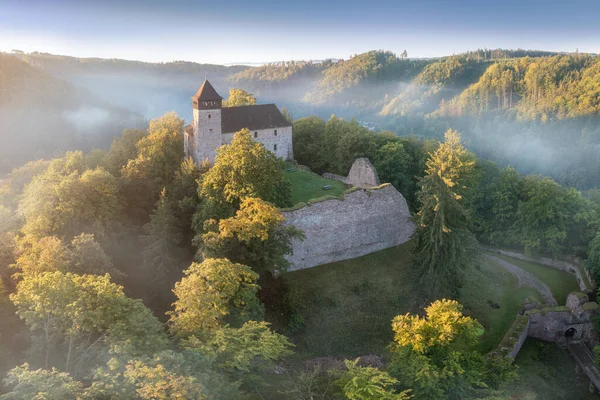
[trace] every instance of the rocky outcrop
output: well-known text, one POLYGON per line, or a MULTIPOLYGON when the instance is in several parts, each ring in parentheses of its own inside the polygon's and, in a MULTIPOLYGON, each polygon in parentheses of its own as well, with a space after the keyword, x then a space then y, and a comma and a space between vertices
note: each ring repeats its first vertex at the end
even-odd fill
POLYGON ((323 201, 312 203, 296 210, 283 212, 286 222, 303 231, 306 237, 304 241, 294 240, 293 245, 293 255, 287 257, 293 266, 289 270, 302 269, 361 256, 407 242, 415 231, 415 226, 410 220, 410 213, 404 197, 391 185, 385 184, 378 187, 369 189, 354 189, 347 192, 342 199, 329 198, 323 201))

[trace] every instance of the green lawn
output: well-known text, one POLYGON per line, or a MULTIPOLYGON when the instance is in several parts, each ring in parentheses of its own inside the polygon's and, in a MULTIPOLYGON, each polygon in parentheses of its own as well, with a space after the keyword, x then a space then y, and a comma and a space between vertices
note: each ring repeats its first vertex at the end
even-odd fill
MULTIPOLYGON (((290 301, 304 319, 304 328, 290 334, 300 358, 331 355, 350 357, 367 354, 384 354, 393 337, 391 322, 395 315, 418 312, 429 303, 419 286, 411 266, 411 251, 413 243, 409 242, 401 246, 384 250, 362 257, 289 273, 290 301)), ((502 338, 516 315, 518 307, 528 297, 536 297, 537 293, 529 289, 518 288, 513 276, 490 261, 482 260, 480 268, 467 273, 461 301, 467 313, 480 321, 487 330, 477 348, 483 352, 491 351, 502 338), (493 308, 496 303, 500 308, 493 308)))
POLYGON ((574 291, 580 291, 580 290, 575 277, 567 272, 556 269, 539 264, 528 262, 497 254, 492 255, 505 260, 531 273, 548 286, 555 297, 559 305, 565 305, 568 294, 574 291))
POLYGON ((519 288, 517 279, 507 271, 492 261, 481 257, 479 264, 480 268, 476 268, 465 276, 465 280, 461 295, 461 302, 464 306, 464 312, 477 319, 485 328, 485 332, 480 343, 477 345, 477 349, 486 353, 494 349, 503 337, 515 318, 517 311, 527 298, 539 300, 539 294, 535 290, 528 288, 519 288))
POLYGON ((293 172, 291 172, 287 169, 295 167, 288 165, 285 171, 285 176, 289 179, 292 184, 292 202, 294 205, 300 202, 306 202, 306 201, 327 195, 341 196, 345 190, 345 186, 343 182, 323 178, 308 171, 297 169, 293 172), (329 185, 333 187, 328 190, 322 189, 325 185, 329 185))

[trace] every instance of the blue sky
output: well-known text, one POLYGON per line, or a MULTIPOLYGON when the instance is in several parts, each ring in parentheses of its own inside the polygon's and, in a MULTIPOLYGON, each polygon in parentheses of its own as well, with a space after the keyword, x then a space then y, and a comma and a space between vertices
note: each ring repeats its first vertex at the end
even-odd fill
POLYGON ((225 1, 111 0, 96 1, 80 0, 0 0, 0 50, 40 51, 84 57, 120 58, 147 61, 163 61, 182 60, 216 63, 250 62, 254 63, 297 59, 347 58, 351 55, 374 49, 384 49, 399 53, 406 49, 410 57, 436 57, 478 48, 521 48, 565 51, 600 52, 600 0, 392 0, 364 1, 313 0, 293 1, 229 0, 225 1))

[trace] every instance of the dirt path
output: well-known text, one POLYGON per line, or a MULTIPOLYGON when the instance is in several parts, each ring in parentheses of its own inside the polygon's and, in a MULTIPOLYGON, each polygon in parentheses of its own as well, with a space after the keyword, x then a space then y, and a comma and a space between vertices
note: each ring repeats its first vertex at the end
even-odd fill
POLYGON ((551 291, 547 285, 542 282, 532 274, 504 260, 494 256, 486 254, 484 256, 500 265, 512 274, 517 278, 520 286, 533 288, 539 292, 543 299, 544 303, 549 306, 557 306, 558 304, 551 291))

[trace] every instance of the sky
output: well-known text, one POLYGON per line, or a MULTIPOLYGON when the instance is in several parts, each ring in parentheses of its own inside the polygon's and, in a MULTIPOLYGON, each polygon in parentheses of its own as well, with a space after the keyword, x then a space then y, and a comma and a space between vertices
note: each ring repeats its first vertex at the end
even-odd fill
POLYGON ((0 51, 22 50, 27 52, 36 51, 81 57, 118 58, 154 62, 165 62, 179 60, 221 64, 273 62, 287 60, 318 60, 328 58, 345 58, 367 51, 381 49, 400 53, 405 49, 411 58, 445 56, 479 48, 517 48, 600 53, 600 0, 361 0, 307 0, 297 1, 229 0, 225 1, 179 0, 0 0, 0 51))

